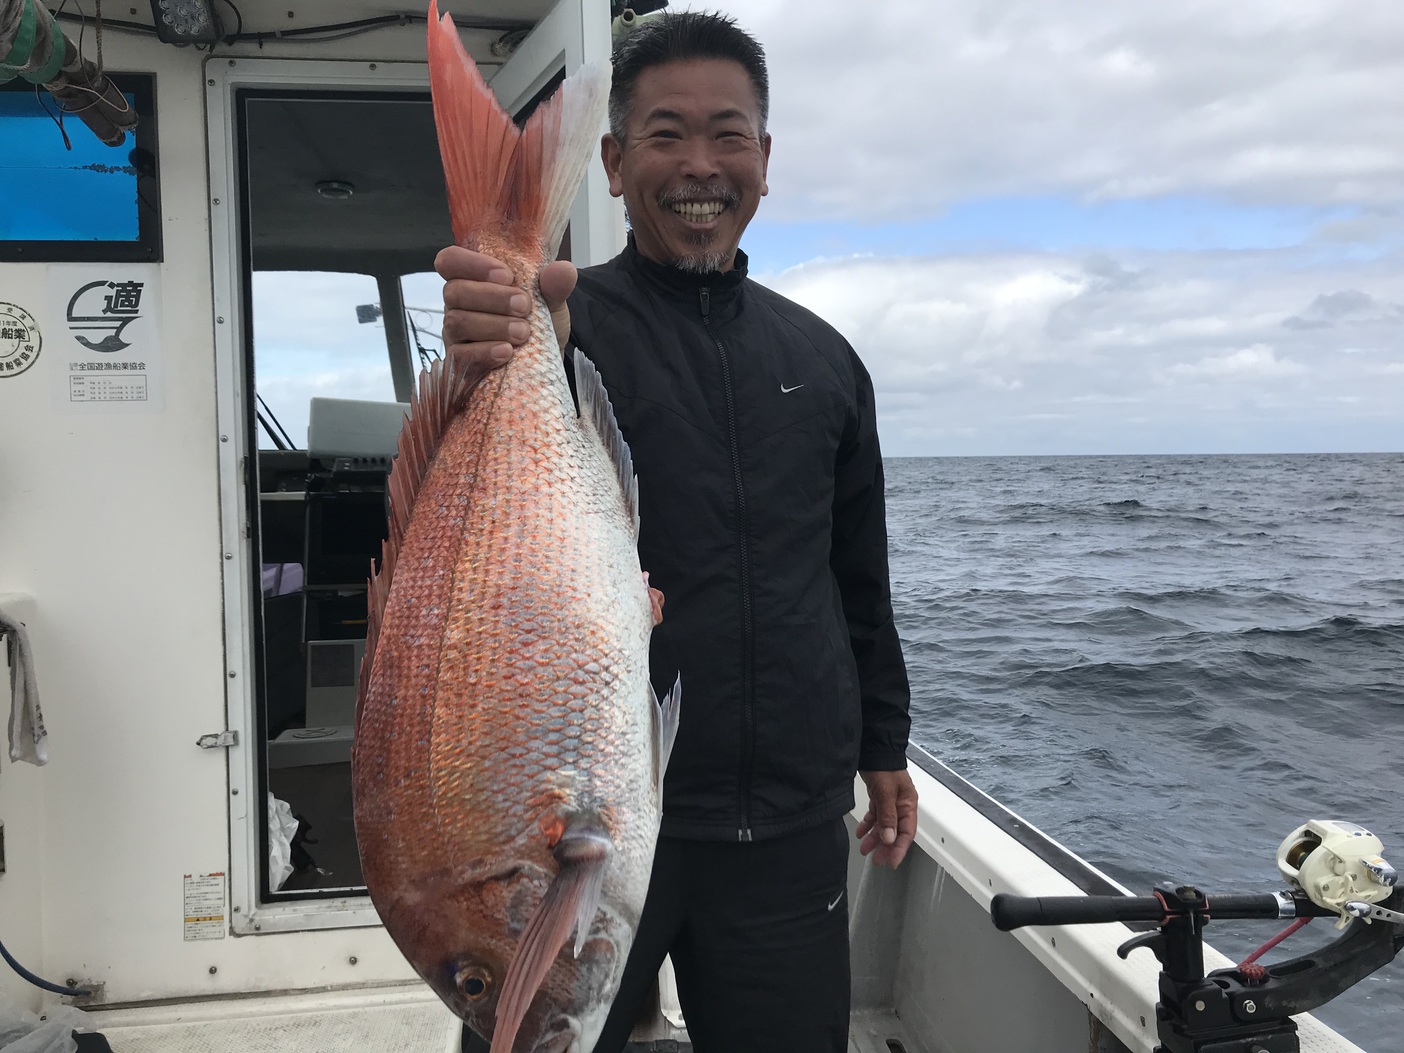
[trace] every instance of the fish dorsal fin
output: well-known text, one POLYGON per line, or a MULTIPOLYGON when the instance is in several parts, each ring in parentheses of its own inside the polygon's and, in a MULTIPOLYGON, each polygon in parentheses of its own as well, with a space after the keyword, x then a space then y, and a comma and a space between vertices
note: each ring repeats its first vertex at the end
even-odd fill
POLYGON ((389 499, 388 535, 383 544, 380 568, 372 571, 368 588, 367 638, 358 693, 357 719, 368 687, 382 619, 398 555, 415 501, 448 426, 462 407, 481 372, 466 367, 460 357, 454 356, 436 362, 420 373, 417 392, 411 398, 410 407, 398 438, 397 452, 387 483, 389 499))
POLYGON ((570 75, 551 99, 537 107, 521 130, 501 106, 465 49, 449 15, 439 18, 436 1, 430 5, 428 52, 433 105, 455 240, 460 245, 476 247, 483 231, 502 230, 523 248, 538 239, 542 257, 554 254, 562 237, 579 184, 596 147, 608 101, 610 74, 608 67, 586 64, 570 75))
POLYGON ((615 468, 636 542, 639 530, 638 489, 630 449, 619 427, 600 372, 578 347, 572 354, 581 417, 599 437, 615 468))

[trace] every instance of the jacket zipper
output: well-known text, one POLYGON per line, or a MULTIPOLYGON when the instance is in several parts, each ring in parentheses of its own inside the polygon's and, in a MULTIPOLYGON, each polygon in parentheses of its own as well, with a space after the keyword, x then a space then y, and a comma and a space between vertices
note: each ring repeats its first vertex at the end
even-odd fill
POLYGON ((754 637, 747 502, 744 489, 737 432, 734 392, 729 356, 723 343, 712 327, 710 320, 710 288, 702 287, 699 291, 701 315, 707 332, 717 348, 722 368, 727 416, 728 435, 738 512, 739 553, 743 623, 742 688, 743 717, 739 780, 738 821, 737 838, 740 843, 753 840, 750 825, 750 789, 754 755, 753 668, 754 637))

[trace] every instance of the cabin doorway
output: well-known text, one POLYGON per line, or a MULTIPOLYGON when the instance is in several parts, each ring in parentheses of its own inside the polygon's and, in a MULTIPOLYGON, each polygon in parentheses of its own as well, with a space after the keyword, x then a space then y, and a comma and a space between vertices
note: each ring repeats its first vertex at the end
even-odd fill
POLYGON ((248 443, 256 452, 248 486, 253 530, 255 699, 266 848, 260 891, 265 900, 360 893, 362 883, 351 811, 350 761, 356 694, 366 628, 366 582, 387 531, 386 479, 418 369, 442 354, 437 311, 442 286, 430 273, 435 252, 452 241, 429 96, 418 92, 323 92, 247 89, 235 94, 245 232, 245 384, 251 393, 248 443))
MULTIPOLYGON (((230 661, 229 725, 240 743, 230 751, 231 901, 235 931, 250 933, 377 923, 362 883, 352 821, 349 762, 356 691, 365 638, 366 581, 386 530, 386 481, 399 428, 419 371, 441 355, 442 282, 431 272, 435 254, 452 240, 425 67, 417 63, 244 61, 206 66, 211 130, 211 186, 225 562, 226 635, 230 661)), ((580 0, 561 0, 507 60, 483 71, 510 113, 524 115, 588 54, 608 54, 608 19, 587 29, 580 0)), ((592 171, 571 215, 571 256, 584 264, 610 257, 622 244, 622 221, 600 171, 592 171)))

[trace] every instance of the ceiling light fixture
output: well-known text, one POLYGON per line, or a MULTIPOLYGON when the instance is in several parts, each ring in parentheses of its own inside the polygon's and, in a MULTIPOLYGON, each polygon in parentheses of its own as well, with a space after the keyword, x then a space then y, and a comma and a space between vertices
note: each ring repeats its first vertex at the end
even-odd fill
POLYGON ((341 180, 324 180, 316 183, 315 188, 318 194, 329 200, 343 201, 352 197, 355 191, 353 183, 341 180))

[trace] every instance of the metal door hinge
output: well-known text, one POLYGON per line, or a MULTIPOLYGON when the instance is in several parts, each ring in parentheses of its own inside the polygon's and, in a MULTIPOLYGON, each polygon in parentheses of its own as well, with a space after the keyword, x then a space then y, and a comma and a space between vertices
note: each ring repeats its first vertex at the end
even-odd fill
POLYGON ((196 743, 201 749, 228 748, 238 745, 238 732, 234 730, 226 730, 216 733, 206 734, 199 737, 196 743))

